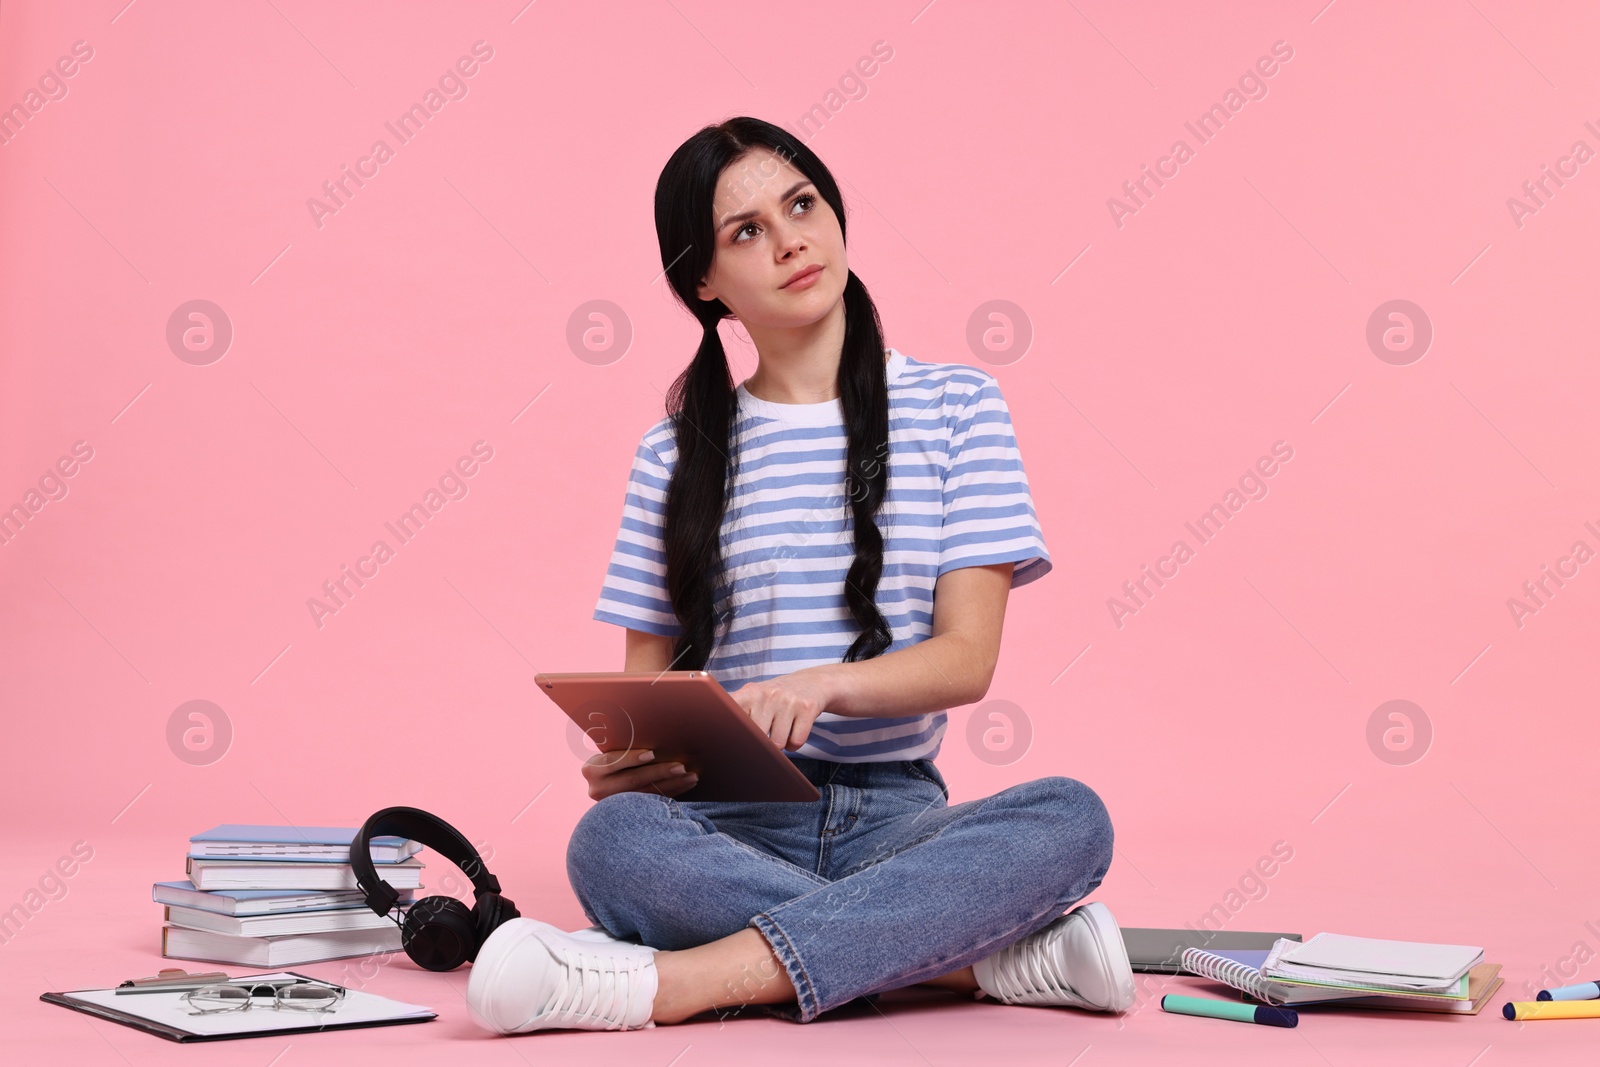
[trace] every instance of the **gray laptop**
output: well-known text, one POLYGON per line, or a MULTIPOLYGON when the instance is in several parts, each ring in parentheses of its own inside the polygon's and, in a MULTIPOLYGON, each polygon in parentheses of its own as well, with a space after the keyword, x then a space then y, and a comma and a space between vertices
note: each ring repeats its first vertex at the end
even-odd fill
POLYGON ((1180 959, 1184 948, 1193 947, 1217 950, 1249 949, 1270 950, 1277 939, 1303 940, 1299 933, 1276 933, 1247 931, 1139 928, 1123 927, 1121 931, 1132 969, 1136 972, 1178 974, 1182 972, 1180 959))

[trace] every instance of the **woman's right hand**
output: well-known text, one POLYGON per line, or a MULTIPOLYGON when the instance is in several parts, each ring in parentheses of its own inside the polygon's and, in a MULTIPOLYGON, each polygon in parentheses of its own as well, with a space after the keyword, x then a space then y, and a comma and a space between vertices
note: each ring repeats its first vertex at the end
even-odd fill
POLYGON ((676 796, 692 788, 699 779, 696 775, 686 773, 680 762, 656 762, 651 750, 631 748, 595 754, 583 764, 581 770, 589 785, 589 795, 594 801, 616 793, 631 791, 652 792, 667 796, 676 796))

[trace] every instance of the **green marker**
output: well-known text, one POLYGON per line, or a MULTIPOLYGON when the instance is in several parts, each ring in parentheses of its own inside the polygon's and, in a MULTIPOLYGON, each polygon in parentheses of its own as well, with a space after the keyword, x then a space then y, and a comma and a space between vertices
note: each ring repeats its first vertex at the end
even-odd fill
POLYGON ((1168 994, 1161 998, 1161 1009, 1167 1012, 1292 1028, 1297 1026, 1298 1016, 1294 1010, 1260 1005, 1168 994))

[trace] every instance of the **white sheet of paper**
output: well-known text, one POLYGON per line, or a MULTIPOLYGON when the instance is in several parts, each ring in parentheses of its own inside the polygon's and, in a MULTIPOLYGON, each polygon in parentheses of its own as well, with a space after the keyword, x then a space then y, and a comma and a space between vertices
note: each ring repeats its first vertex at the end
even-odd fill
POLYGON ((1320 933, 1304 943, 1288 947, 1278 957, 1279 962, 1299 965, 1303 967, 1422 979, 1444 980, 1459 977, 1483 959, 1482 947, 1377 939, 1330 933, 1320 933))

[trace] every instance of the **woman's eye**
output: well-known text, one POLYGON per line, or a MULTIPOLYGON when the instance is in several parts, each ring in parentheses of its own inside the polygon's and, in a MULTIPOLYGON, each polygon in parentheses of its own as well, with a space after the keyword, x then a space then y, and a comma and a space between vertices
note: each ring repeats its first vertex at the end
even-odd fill
MULTIPOLYGON (((806 205, 804 213, 809 213, 813 208, 817 197, 809 192, 796 197, 794 206, 799 206, 802 202, 806 205)), ((732 239, 734 243, 744 243, 743 239, 746 232, 757 224, 749 221, 735 232, 732 239)))

